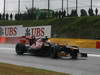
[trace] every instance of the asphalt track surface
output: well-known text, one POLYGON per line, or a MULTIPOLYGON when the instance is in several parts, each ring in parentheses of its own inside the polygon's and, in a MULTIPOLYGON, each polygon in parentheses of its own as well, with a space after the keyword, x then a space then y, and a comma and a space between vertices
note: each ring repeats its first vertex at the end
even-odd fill
POLYGON ((32 67, 43 69, 51 70, 60 72, 69 73, 73 75, 100 75, 100 49, 90 48, 92 49, 86 48, 80 48, 80 51, 83 52, 88 53, 89 57, 88 55, 88 58, 80 58, 77 60, 72 60, 68 58, 57 59, 53 59, 45 57, 41 57, 31 56, 28 54, 24 54, 26 55, 20 56, 16 55, 14 47, 16 46, 13 44, 14 45, 10 44, 0 44, 0 62, 3 62, 13 64, 32 67))

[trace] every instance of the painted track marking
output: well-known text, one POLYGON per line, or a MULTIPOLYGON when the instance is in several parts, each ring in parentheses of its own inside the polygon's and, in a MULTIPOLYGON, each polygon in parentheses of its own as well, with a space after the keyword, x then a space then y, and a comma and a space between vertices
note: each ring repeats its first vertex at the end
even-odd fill
POLYGON ((7 48, 1 47, 0 49, 7 50, 11 50, 16 48, 7 48))
POLYGON ((95 57, 100 57, 100 55, 94 54, 88 54, 88 56, 95 57))

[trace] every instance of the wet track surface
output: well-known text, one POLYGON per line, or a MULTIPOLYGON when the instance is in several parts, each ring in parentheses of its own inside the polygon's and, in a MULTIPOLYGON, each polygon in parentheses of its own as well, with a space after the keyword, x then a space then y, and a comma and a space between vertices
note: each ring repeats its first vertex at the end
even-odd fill
POLYGON ((86 58, 80 58, 77 60, 72 60, 68 58, 57 59, 53 59, 45 57, 41 57, 31 56, 28 54, 24 54, 26 55, 20 56, 16 55, 14 48, 15 45, 11 45, 10 43, 10 45, 6 44, 7 45, 3 44, 0 44, 0 62, 4 62, 14 64, 26 66, 35 67, 45 69, 52 70, 56 71, 61 72, 69 73, 73 75, 100 75, 100 55, 99 57, 100 53, 100 49, 96 49, 90 48, 92 49, 86 48, 81 48, 80 51, 83 52, 88 53, 89 55, 89 57, 85 59, 86 58), (96 56, 91 56, 90 54, 98 55, 98 57, 96 56))

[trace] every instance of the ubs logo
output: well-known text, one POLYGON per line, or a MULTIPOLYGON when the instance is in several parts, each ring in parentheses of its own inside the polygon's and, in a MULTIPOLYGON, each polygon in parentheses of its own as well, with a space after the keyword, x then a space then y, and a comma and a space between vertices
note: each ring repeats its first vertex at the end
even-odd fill
POLYGON ((0 27, 0 36, 4 35, 4 31, 2 27, 0 27))
POLYGON ((24 31, 26 31, 25 34, 25 36, 30 36, 31 34, 30 33, 30 29, 28 28, 24 31))

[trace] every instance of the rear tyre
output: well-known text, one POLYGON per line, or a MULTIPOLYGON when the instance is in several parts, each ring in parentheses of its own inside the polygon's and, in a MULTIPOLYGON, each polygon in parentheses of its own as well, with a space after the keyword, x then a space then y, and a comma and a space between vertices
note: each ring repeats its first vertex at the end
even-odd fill
POLYGON ((17 45, 16 43, 16 48, 15 48, 17 55, 23 55, 26 47, 25 46, 24 44, 18 43, 17 45))

